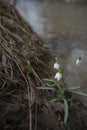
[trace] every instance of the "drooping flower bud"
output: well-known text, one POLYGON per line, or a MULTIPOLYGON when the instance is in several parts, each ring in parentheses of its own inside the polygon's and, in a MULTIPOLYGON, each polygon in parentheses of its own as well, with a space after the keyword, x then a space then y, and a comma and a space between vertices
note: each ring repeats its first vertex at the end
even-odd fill
POLYGON ((78 58, 75 63, 77 65, 79 65, 81 61, 81 60, 82 59, 78 58))
POLYGON ((59 70, 60 66, 58 63, 55 63, 54 65, 54 69, 55 69, 59 70))
POLYGON ((62 73, 58 72, 57 72, 54 78, 58 81, 60 81, 60 80, 62 77, 62 73))

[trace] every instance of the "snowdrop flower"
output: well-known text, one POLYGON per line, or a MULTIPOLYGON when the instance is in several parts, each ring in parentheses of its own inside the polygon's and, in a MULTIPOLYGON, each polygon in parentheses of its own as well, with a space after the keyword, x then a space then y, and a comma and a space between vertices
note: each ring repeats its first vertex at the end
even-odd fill
POLYGON ((54 69, 57 69, 57 71, 60 67, 61 66, 57 63, 54 64, 54 69))
POLYGON ((77 64, 75 65, 79 65, 81 61, 81 58, 78 58, 75 63, 77 64))
POLYGON ((58 80, 59 81, 62 77, 62 73, 58 72, 57 72, 54 78, 58 80))

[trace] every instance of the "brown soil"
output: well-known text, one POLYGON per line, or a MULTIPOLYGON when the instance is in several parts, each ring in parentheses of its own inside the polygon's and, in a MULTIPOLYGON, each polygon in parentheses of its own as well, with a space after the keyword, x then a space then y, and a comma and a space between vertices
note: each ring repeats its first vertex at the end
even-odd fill
POLYGON ((75 101, 71 102, 70 100, 71 96, 70 95, 68 100, 69 106, 69 115, 68 122, 66 126, 63 124, 64 110, 64 106, 62 102, 56 103, 50 103, 49 100, 50 98, 54 97, 55 94, 47 91, 43 91, 37 92, 36 87, 43 85, 44 85, 44 83, 42 79, 45 77, 49 77, 53 75, 52 63, 53 57, 52 53, 38 37, 34 34, 30 28, 23 19, 18 13, 14 7, 4 0, 0 0, 0 130, 55 130, 87 130, 86 117, 87 119, 86 112, 86 108, 81 103, 77 104, 78 99, 75 101))

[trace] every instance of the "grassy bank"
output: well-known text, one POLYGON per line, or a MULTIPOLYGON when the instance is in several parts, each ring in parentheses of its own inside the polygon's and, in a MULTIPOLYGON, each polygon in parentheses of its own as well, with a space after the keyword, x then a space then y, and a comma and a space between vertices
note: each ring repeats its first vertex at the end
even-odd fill
MULTIPOLYGON (((52 58, 51 52, 50 51, 38 37, 33 33, 31 29, 26 23, 23 19, 13 7, 6 1, 1 0, 3 1, 0 1, 0 99, 1 111, 0 109, 1 116, 0 120, 2 120, 8 112, 13 111, 17 111, 18 108, 18 111, 20 107, 26 107, 27 105, 28 110, 35 102, 35 88, 43 84, 42 77, 47 77, 53 73, 51 68, 51 71, 48 69, 52 67, 51 66, 50 62, 52 58), (2 110, 3 112, 5 114, 2 114, 2 110), (3 110, 1 109, 4 108, 3 110)), ((2 125, 0 126, 3 126, 3 122, 2 125)))

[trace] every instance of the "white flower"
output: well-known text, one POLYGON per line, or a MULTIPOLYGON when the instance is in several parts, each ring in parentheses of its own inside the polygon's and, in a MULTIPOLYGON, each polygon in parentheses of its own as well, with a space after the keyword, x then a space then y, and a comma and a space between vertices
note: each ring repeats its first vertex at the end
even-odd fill
POLYGON ((78 58, 75 63, 77 64, 75 65, 79 65, 80 63, 80 59, 78 58))
POLYGON ((58 72, 57 72, 54 78, 58 80, 59 81, 62 77, 62 73, 58 72))
POLYGON ((57 63, 54 64, 54 69, 57 69, 57 71, 60 67, 61 66, 57 63))

